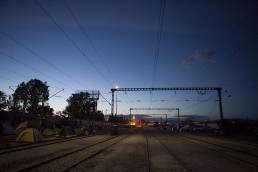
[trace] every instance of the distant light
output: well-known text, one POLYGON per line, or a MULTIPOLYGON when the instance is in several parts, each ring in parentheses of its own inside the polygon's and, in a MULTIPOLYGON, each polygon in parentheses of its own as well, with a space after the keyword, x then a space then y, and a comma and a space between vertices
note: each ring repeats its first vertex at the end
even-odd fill
POLYGON ((118 89, 120 87, 117 86, 114 88, 118 89))
POLYGON ((132 126, 135 126, 137 124, 134 122, 130 122, 131 127, 132 126))

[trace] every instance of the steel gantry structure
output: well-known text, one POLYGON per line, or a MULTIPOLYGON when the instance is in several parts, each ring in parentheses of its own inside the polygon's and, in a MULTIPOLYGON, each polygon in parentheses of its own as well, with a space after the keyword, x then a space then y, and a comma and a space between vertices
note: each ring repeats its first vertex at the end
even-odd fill
POLYGON ((219 106, 220 116, 222 132, 224 133, 224 119, 223 115, 222 100, 221 92, 222 88, 220 87, 172 87, 168 88, 113 88, 111 89, 112 95, 111 113, 111 115, 113 120, 114 110, 114 92, 119 91, 154 91, 174 91, 172 90, 178 91, 185 90, 192 91, 190 90, 201 91, 207 91, 205 90, 217 91, 218 95, 219 106))
MULTIPOLYGON (((130 122, 131 120, 131 111, 134 110, 169 110, 167 111, 177 110, 178 114, 178 126, 179 124, 179 108, 130 108, 130 122)), ((163 114, 166 116, 166 123, 167 121, 167 114, 163 114)))

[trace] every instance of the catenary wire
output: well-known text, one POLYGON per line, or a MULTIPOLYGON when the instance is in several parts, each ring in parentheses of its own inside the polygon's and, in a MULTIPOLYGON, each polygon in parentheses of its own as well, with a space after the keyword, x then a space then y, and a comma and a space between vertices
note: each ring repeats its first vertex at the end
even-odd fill
MULTIPOLYGON (((160 1, 159 15, 158 24, 158 28, 156 36, 157 37, 155 51, 154 57, 154 61, 152 77, 152 81, 151 88, 154 88, 156 81, 156 77, 158 62, 160 49, 160 45, 162 33, 163 26, 163 22, 165 10, 165 0, 161 0, 163 1, 160 1)), ((151 91, 150 92, 150 98, 149 107, 151 107, 153 95, 151 91)))
POLYGON ((23 78, 32 79, 20 73, 14 71, 1 66, 0 67, 1 69, 11 72, 15 74, 23 77, 23 78))
POLYGON ((62 32, 68 39, 77 49, 82 55, 95 69, 102 77, 111 87, 113 86, 109 81, 102 73, 97 67, 90 59, 89 57, 85 55, 85 54, 81 49, 70 37, 62 28, 54 19, 46 10, 37 0, 35 0, 35 1, 38 6, 51 20, 62 32))
MULTIPOLYGON (((223 47, 233 36, 246 22, 251 15, 257 10, 257 7, 254 7, 240 22, 232 31, 217 47, 215 52, 217 53, 219 50, 223 48, 223 47)), ((190 78, 192 79, 193 78, 198 74, 196 73, 199 73, 207 63, 206 61, 205 63, 204 63, 200 66, 197 71, 192 74, 190 78)), ((205 74, 205 77, 200 80, 199 79, 199 83, 203 81, 215 71, 218 69, 216 68, 214 68, 214 69, 210 71, 206 76, 205 74)), ((228 58, 228 61, 231 57, 228 57, 227 59, 223 61, 219 64, 218 63, 218 67, 219 67, 224 64, 227 60, 228 58)), ((191 80, 189 79, 183 84, 185 85, 191 80)), ((236 53, 237 52, 233 53, 232 52, 232 56, 236 53)))
MULTIPOLYGON (((89 89, 90 89, 90 88, 84 85, 84 84, 72 77, 68 74, 64 72, 64 71, 57 67, 53 64, 48 61, 44 58, 31 49, 15 39, 3 31, 0 30, 1 33, 8 38, 18 44, 29 52, 35 56, 39 58, 55 69, 63 74, 67 77, 78 83, 83 86, 89 89)), ((18 74, 20 75, 24 77, 28 78, 30 78, 22 75, 22 74, 18 74)), ((19 73, 12 71, 12 72, 17 74, 19 73)), ((74 90, 75 90, 74 88, 70 87, 68 88, 70 88, 74 90)), ((42 74, 41 71, 40 73, 42 74)), ((59 80, 58 82, 60 83, 59 80)), ((103 97, 102 94, 101 96, 103 97)), ((29 68, 31 68, 30 66, 29 68)), ((8 70, 7 68, 6 70, 8 70)))
MULTIPOLYGON (((29 80, 33 79, 29 77, 14 71, 6 68, 5 67, 1 67, 0 65, 0 69, 1 68, 7 71, 15 74, 20 76, 29 80)), ((18 81, 11 80, 5 77, 1 76, 3 78, 10 81, 20 84, 21 83, 16 82, 18 81)), ((63 88, 52 86, 48 86, 50 88, 59 89, 60 90, 65 88, 63 88)), ((16 86, 8 86, 11 87, 18 87, 16 86)))
MULTIPOLYGON (((256 11, 256 7, 248 13, 240 22, 230 33, 216 48, 215 51, 216 53, 220 51, 223 47, 233 36, 246 22, 251 15, 256 11)), ((192 79, 195 76, 204 68, 207 63, 207 62, 203 63, 198 69, 198 70, 195 71, 191 77, 188 77, 192 79)), ((189 79, 183 84, 185 85, 191 80, 189 79)))
POLYGON ((72 10, 66 1, 67 0, 63 0, 64 3, 70 13, 77 24, 86 38, 89 42, 96 52, 98 56, 98 57, 102 62, 107 69, 108 71, 112 76, 116 82, 117 83, 118 83, 116 78, 112 72, 111 71, 109 67, 103 58, 99 51, 96 47, 92 40, 91 40, 89 36, 85 30, 82 26, 79 21, 74 14, 72 10))
POLYGON ((153 70, 152 83, 152 89, 154 86, 156 81, 156 77, 158 62, 160 51, 160 45, 162 33, 163 26, 163 22, 165 10, 165 0, 161 1, 161 3, 159 15, 159 19, 157 35, 156 45, 155 54, 153 70))
MULTIPOLYGON (((225 45, 228 40, 230 40, 233 35, 240 29, 252 14, 256 11, 256 7, 248 13, 240 22, 232 31, 221 43, 217 46, 216 51, 217 52, 225 45)), ((214 68, 200 80, 199 79, 199 83, 204 81, 206 78, 212 74, 227 61, 233 57, 239 50, 243 48, 250 42, 251 42, 254 37, 258 35, 257 34, 253 34, 250 39, 249 39, 236 50, 232 53, 225 59, 214 68)), ((205 62, 190 78, 192 78, 202 69, 206 64, 205 62)), ((189 79, 188 79, 186 83, 183 85, 185 85, 191 80, 189 79)))
POLYGON ((11 40, 15 42, 25 49, 32 54, 46 63, 52 67, 56 70, 60 72, 68 78, 74 81, 75 81, 85 87, 88 88, 87 86, 86 86, 82 83, 74 78, 68 74, 66 73, 62 70, 53 64, 48 61, 44 58, 31 49, 26 46, 9 35, 3 31, 0 31, 1 33, 11 40))
POLYGON ((229 55, 215 67, 207 74, 200 80, 199 81, 199 82, 203 82, 204 80, 215 72, 224 64, 229 60, 237 53, 242 49, 246 47, 257 35, 257 33, 256 33, 252 35, 247 41, 242 44, 234 51, 229 55))
POLYGON ((4 53, 0 51, 0 55, 1 54, 6 57, 7 57, 16 62, 24 66, 25 66, 30 69, 36 72, 42 74, 40 75, 44 75, 44 76, 53 80, 63 85, 64 85, 69 88, 73 90, 75 90, 75 89, 68 85, 48 75, 47 75, 44 73, 30 66, 19 60, 4 53))
POLYGON ((6 80, 16 83, 21 84, 19 83, 18 82, 5 77, 0 75, 0 77, 6 80))
POLYGON ((35 1, 38 6, 51 20, 61 31, 74 46, 81 54, 94 68, 101 76, 111 87, 113 87, 113 83, 112 85, 109 81, 97 67, 90 59, 82 50, 71 38, 62 28, 54 19, 48 12, 38 1, 39 0, 35 0, 35 1))
MULTIPOLYGON (((2 31, 0 31, 1 33, 10 39, 17 43, 31 53, 45 62, 49 65, 53 67, 55 69, 62 73, 66 76, 74 81, 78 82, 78 83, 87 88, 89 88, 88 87, 84 85, 84 84, 77 80, 72 77, 60 69, 56 67, 56 66, 45 59, 39 55, 34 51, 29 48, 23 44, 19 42, 12 37, 6 33, 2 31)), ((64 83, 57 80, 52 77, 49 76, 37 70, 36 69, 29 66, 22 62, 17 60, 18 59, 11 58, 14 60, 26 66, 31 69, 40 73, 45 76, 62 84, 74 90, 76 90, 75 89, 65 84, 64 83)), ((80 50, 81 49, 77 46, 76 45, 62 29, 63 28, 59 27, 74 45, 80 50)), ((98 70, 94 64, 87 58, 94 67, 97 71, 98 70)), ((58 24, 50 17, 52 16, 49 16, 54 22, 54 23, 58 24)), ((5 55, 7 54, 2 53, 3 55, 7 56, 9 55, 5 55)), ((42 10, 46 12, 46 11, 42 9, 42 10)), ((36 3, 39 5, 41 4, 36 3)), ((85 54, 84 57, 86 57, 85 54)), ((9 56, 10 58, 12 57, 10 56, 9 56)), ((107 79, 106 80, 107 82, 107 79)))

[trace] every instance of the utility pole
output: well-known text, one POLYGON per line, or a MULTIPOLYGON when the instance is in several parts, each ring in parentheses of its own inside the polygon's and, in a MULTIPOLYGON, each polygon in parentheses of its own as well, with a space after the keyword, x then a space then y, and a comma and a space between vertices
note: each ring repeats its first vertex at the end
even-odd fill
POLYGON ((218 91, 219 105, 220 116, 221 124, 222 134, 225 135, 224 121, 223 112, 222 103, 221 88, 216 90, 218 91))
POLYGON ((116 93, 116 116, 117 114, 117 91, 116 93))
POLYGON ((131 112, 132 108, 130 108, 130 118, 129 122, 131 122, 131 112))
POLYGON ((111 126, 113 122, 114 106, 114 92, 117 90, 115 89, 111 89, 112 93, 112 98, 111 111, 111 126))
POLYGON ((179 127, 179 108, 177 109, 178 111, 178 129, 179 127))

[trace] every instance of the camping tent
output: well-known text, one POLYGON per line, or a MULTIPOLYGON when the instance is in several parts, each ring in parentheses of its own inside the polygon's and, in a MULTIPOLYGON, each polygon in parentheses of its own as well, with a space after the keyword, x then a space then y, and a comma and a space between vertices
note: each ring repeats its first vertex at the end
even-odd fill
POLYGON ((44 139, 42 134, 37 130, 33 128, 28 128, 30 129, 27 129, 21 132, 18 137, 17 137, 15 141, 18 142, 26 142, 35 143, 42 142, 44 139))
POLYGON ((45 136, 52 136, 56 135, 56 133, 54 129, 46 128, 45 127, 43 134, 45 136))
POLYGON ((193 131, 193 126, 190 125, 188 124, 184 126, 179 130, 182 131, 193 131))
POLYGON ((27 129, 28 127, 27 128, 28 122, 26 121, 24 122, 23 122, 17 127, 15 131, 16 135, 18 135, 23 131, 27 129))
POLYGON ((37 119, 30 119, 26 121, 21 123, 16 129, 15 131, 16 135, 18 135, 23 131, 28 128, 34 128, 39 130, 40 128, 41 130, 41 122, 42 124, 41 120, 37 119))
POLYGON ((10 135, 15 134, 15 132, 13 128, 10 124, 4 123, 3 125, 2 123, 3 131, 3 135, 10 135))

